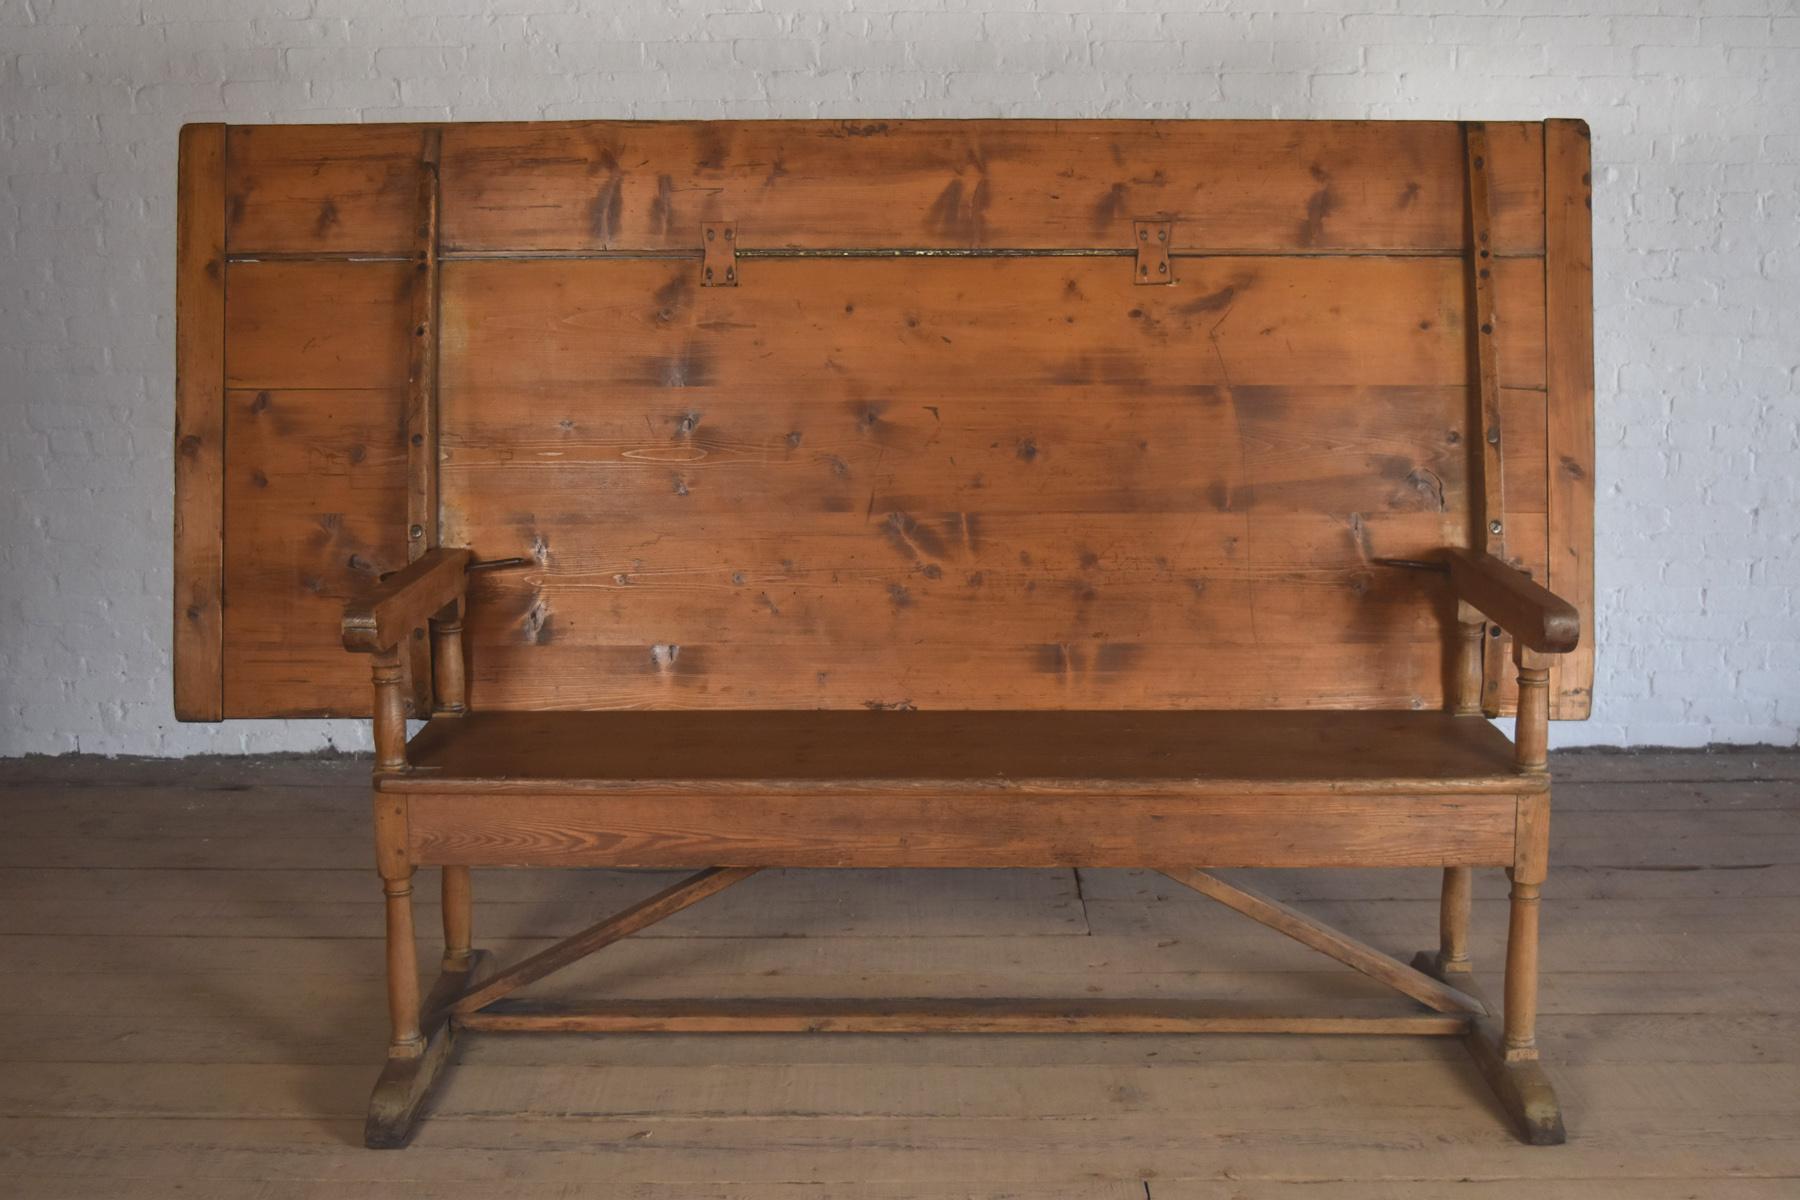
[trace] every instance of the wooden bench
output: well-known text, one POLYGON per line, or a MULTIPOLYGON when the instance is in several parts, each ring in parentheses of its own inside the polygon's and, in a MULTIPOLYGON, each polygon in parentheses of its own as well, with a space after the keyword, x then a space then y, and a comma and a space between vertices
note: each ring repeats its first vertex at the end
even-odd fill
POLYGON ((1548 838, 1547 720, 1586 717, 1591 677, 1592 383, 1587 130, 1582 124, 924 121, 187 127, 180 168, 175 685, 182 719, 373 716, 377 863, 385 891, 392 1046, 369 1112, 368 1145, 402 1145, 459 1031, 1264 1032, 1461 1036, 1528 1141, 1560 1142, 1563 1122, 1536 1052, 1537 930, 1548 838), (512 992, 768 867, 1148 867, 1397 990, 1393 1010, 1371 1014, 1150 1000, 529 1004, 512 992), (690 878, 504 969, 471 944, 471 867, 692 867, 690 878), (1241 867, 1416 867, 1443 871, 1439 947, 1405 964, 1213 871, 1241 867), (1467 940, 1472 868, 1504 867, 1513 879, 1503 1008, 1474 989, 1467 940), (410 900, 416 870, 443 868, 442 974, 421 998, 410 900), (1511 742, 1483 716, 1517 714, 1511 742))

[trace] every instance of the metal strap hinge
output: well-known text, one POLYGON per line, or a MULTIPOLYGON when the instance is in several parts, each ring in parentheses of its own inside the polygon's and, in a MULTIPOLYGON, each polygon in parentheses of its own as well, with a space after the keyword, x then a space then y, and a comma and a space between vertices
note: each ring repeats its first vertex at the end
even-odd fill
POLYGON ((735 222, 703 222, 702 256, 702 286, 711 287, 725 286, 734 288, 737 284, 737 264, 735 230, 735 222))
POLYGON ((1136 257, 1134 275, 1134 282, 1139 285, 1156 285, 1173 283, 1173 276, 1170 255, 1172 236, 1172 222, 1164 220, 1136 220, 1134 225, 1136 257))

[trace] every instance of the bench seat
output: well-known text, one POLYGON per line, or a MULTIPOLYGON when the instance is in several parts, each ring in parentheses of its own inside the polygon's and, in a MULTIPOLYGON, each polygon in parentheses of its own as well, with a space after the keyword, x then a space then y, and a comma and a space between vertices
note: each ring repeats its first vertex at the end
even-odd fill
POLYGON ((574 866, 1018 866, 1507 865, 1513 856, 1517 798, 1545 791, 1546 777, 1515 768, 1511 743, 1485 720, 1436 712, 629 712, 484 712, 434 718, 409 746, 409 768, 376 778, 379 791, 407 799, 410 843, 415 862, 501 865, 529 862, 574 866))

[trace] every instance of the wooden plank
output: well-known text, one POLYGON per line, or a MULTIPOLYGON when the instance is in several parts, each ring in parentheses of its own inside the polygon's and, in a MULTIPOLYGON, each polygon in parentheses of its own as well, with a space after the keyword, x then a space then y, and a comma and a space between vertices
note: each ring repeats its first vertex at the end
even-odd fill
POLYGON ((227 186, 230 198, 229 247, 234 254, 409 254, 414 247, 421 125, 370 124, 361 126, 327 125, 234 126, 229 130, 230 168, 227 186))
POLYGON ((405 566, 405 448, 402 433, 404 392, 391 390, 232 391, 227 398, 231 469, 225 483, 231 525, 224 583, 233 601, 226 613, 225 714, 234 717, 301 715, 369 715, 373 697, 367 660, 343 650, 341 626, 344 604, 372 589, 379 576, 405 566))
MULTIPOLYGON (((1434 598, 1415 583, 1369 570, 1367 557, 1425 551, 1456 540, 1465 487, 1447 404, 1466 385, 1464 334, 1444 335, 1443 306, 1461 312, 1459 273, 1449 264, 1413 260, 1255 261, 1303 291, 1333 280, 1417 295, 1428 283, 1443 293, 1424 309, 1396 315, 1390 301, 1378 341, 1426 339, 1429 369, 1414 360, 1380 359, 1367 393, 1343 387, 1354 335, 1295 318, 1286 344, 1332 362, 1328 383, 1258 384, 1258 371, 1295 371, 1265 335, 1289 301, 1287 287, 1221 275, 1198 314, 1143 308, 1141 290, 1103 261, 759 263, 756 288, 700 289, 666 263, 450 263, 446 268, 445 535, 486 557, 528 555, 543 569, 497 579, 475 594, 470 620, 477 705, 614 704, 593 689, 646 695, 632 676, 668 645, 693 651, 702 637, 731 655, 774 655, 764 644, 808 644, 829 674, 900 612, 884 655, 904 676, 825 702, 958 703, 954 678, 937 681, 929 700, 907 670, 905 645, 1071 646, 1101 639, 1142 646, 1147 668, 1189 689, 1204 668, 1196 651, 1148 668, 1166 645, 1252 639, 1441 642, 1434 598), (1020 337, 1060 339, 1072 328, 1057 316, 1123 323, 1061 374, 1019 379, 1020 337), (1231 543, 1259 576, 1254 587, 1190 553, 1231 543), (1002 514, 1082 513, 1007 545, 1002 514), (1160 511, 1245 513, 1235 520, 1106 521, 1095 514, 1160 511), (603 667, 597 659, 570 668, 578 646, 634 640, 638 649, 603 667), (1263 511, 1331 514, 1290 545, 1293 529, 1264 523, 1263 511), (1170 564, 1141 587, 1120 573, 1133 562, 1170 564), (1379 383, 1383 372, 1428 379, 1440 368, 1454 384, 1379 383), (1274 307, 1251 305, 1220 326, 1240 287, 1274 307), (778 290, 792 309, 774 317, 753 289, 778 290), (1385 517, 1395 509, 1421 518, 1390 540, 1385 517), (1126 359, 1117 346, 1144 343, 1149 322, 1169 326, 1126 359), (628 297, 661 293, 649 312, 628 297), (896 288, 897 271, 926 285, 896 288)), ((1220 703, 1278 705, 1313 688, 1342 693, 1339 678, 1299 657, 1273 664, 1291 692, 1258 672, 1218 679, 1220 703)), ((736 679, 678 701, 689 704, 817 703, 816 680, 776 667, 756 672, 753 698, 736 679)), ((1436 662, 1404 666, 1404 682, 1372 692, 1394 705, 1437 704, 1443 687, 1436 662)), ((1157 696, 1161 680, 1111 681, 1084 701, 1103 706, 1131 694, 1157 696)), ((983 704, 1039 704, 1040 685, 983 704)), ((1542 273, 1516 262, 1525 296, 1542 273)), ((1542 375, 1526 360, 1517 370, 1527 383, 1542 375)))
MULTIPOLYGON (((1340 385, 1135 388, 1090 385, 924 391, 899 378, 865 399, 778 388, 620 386, 599 401, 586 385, 447 388, 443 472, 452 497, 476 509, 511 490, 535 508, 539 491, 630 512, 685 514, 901 511, 1052 512, 1459 512, 1466 508, 1465 388, 1340 385), (1191 405, 1213 411, 1209 417, 1185 413, 1191 405)), ((1543 392, 1506 392, 1522 431, 1518 454, 1529 468, 1508 503, 1543 511, 1543 392)))
POLYGON ((1119 791, 1187 798, 1202 795, 1359 793, 1369 795, 1542 792, 1545 783, 1517 774, 1506 738, 1483 722, 1439 712, 1347 713, 1262 712, 898 713, 869 712, 621 713, 475 713, 433 722, 413 740, 411 773, 378 781, 383 791, 573 791, 643 795, 652 791, 786 794, 811 791, 826 797, 892 792, 933 795, 955 792, 1054 796, 1119 791))
MULTIPOLYGON (((549 663, 548 647, 718 643, 810 646, 819 670, 845 665, 835 647, 893 638, 926 648, 1077 644, 1297 646, 1426 641, 1439 635, 1442 580, 1380 566, 1372 558, 1433 554, 1446 542, 1448 521, 1438 513, 1336 516, 1157 513, 1075 515, 891 510, 868 514, 771 514, 760 518, 609 511, 602 493, 576 488, 559 498, 533 487, 525 514, 500 510, 499 490, 486 488, 452 528, 483 557, 538 554, 543 561, 472 583, 470 629, 497 669, 527 656, 549 663), (604 520, 584 524, 583 510, 604 520)), ((1116 655, 1106 664, 1115 671, 1135 665, 1116 655)), ((1310 681, 1284 676, 1302 694, 1310 681)), ((1150 658, 1149 649, 1115 654, 1150 658)))
POLYGON ((640 642, 634 645, 560 645, 554 654, 522 646, 501 665, 494 640, 478 645, 471 661, 471 704, 478 709, 781 708, 923 709, 1294 708, 1345 710, 1367 708, 1435 709, 1443 707, 1442 639, 1299 646, 1222 644, 1163 645, 1153 654, 1102 644, 1001 643, 984 646, 912 647, 877 637, 838 645, 832 663, 796 671, 796 648, 778 644, 640 642), (1292 686, 1309 670, 1319 678, 1302 692, 1292 686))
POLYGON ((1405 964, 1281 902, 1198 869, 1188 868, 1163 871, 1169 878, 1221 904, 1409 996, 1440 1013, 1485 1014, 1488 1008, 1481 1000, 1405 964))
MULTIPOLYGON (((865 402, 901 391, 979 392, 1080 387, 1298 386, 1351 383, 1387 386, 1466 386, 1468 379, 1463 270, 1457 259, 1382 258, 1223 258, 1194 259, 1170 288, 1133 287, 1127 263, 1105 259, 764 260, 756 263, 754 287, 700 288, 692 263, 647 260, 459 261, 443 265, 444 404, 455 389, 657 388, 678 401, 689 388, 819 389, 865 402)), ((1500 350, 1500 379, 1511 387, 1543 386, 1542 322, 1521 320, 1500 350)), ((1495 266, 1496 303, 1523 315, 1541 309, 1542 265, 1537 259, 1511 259, 1495 266)))
MULTIPOLYGON (((1470 544, 1498 558, 1506 557, 1504 461, 1501 448, 1504 433, 1500 391, 1499 347, 1511 338, 1502 339, 1496 299, 1494 240, 1489 200, 1489 150, 1485 124, 1471 121, 1464 126, 1468 211, 1466 262, 1467 289, 1472 299, 1469 338, 1473 385, 1469 426, 1473 437, 1470 544)), ((1483 710, 1489 716, 1499 715, 1517 702, 1510 690, 1503 696, 1501 680, 1508 664, 1507 643, 1495 623, 1489 623, 1483 645, 1483 710)))
MULTIPOLYGON (((836 122, 582 122, 452 125, 445 132, 446 240, 457 251, 698 250, 703 221, 735 220, 743 247, 1130 247, 1133 219, 1171 220, 1176 249, 1332 252, 1347 250, 1457 250, 1462 193, 1460 131, 1453 123, 1081 121, 924 121, 836 122)), ((1504 187, 1496 190, 1497 231, 1508 254, 1541 252, 1541 129, 1531 122, 1503 126, 1504 187)))
POLYGON ((1472 430, 1477 436, 1475 479, 1480 482, 1472 497, 1477 503, 1470 512, 1475 521, 1470 544, 1483 546, 1489 554, 1504 557, 1504 499, 1499 351, 1501 333, 1498 327, 1494 250, 1488 179, 1489 153, 1485 124, 1474 122, 1465 125, 1470 229, 1465 270, 1473 303, 1469 342, 1474 358, 1472 430))
POLYGON ((735 793, 679 792, 589 796, 522 790, 481 794, 409 792, 412 853, 421 865, 680 866, 732 865, 893 867, 1126 865, 1311 866, 1493 865, 1511 860, 1514 802, 1500 796, 1310 797, 1206 797, 1177 802, 1165 795, 1061 795, 1054 803, 1002 793, 880 794, 856 797, 761 793, 753 803, 735 793))
POLYGON ((787 1000, 756 1002, 664 1001, 564 1009, 508 1004, 455 1017, 458 1028, 499 1032, 716 1034, 725 1033, 977 1034, 1041 1035, 1055 1033, 1146 1035, 1163 1034, 1459 1036, 1467 1032, 1468 1018, 1451 1014, 1401 1014, 1381 1016, 1248 1012, 1225 1005, 1143 1001, 1048 1001, 986 998, 960 1001, 895 999, 866 1002, 787 1000))
MULTIPOLYGON (((409 559, 416 562, 424 553, 440 545, 438 387, 439 383, 440 217, 439 159, 441 152, 441 127, 429 126, 421 134, 417 211, 410 292, 406 423, 407 471, 407 522, 405 536, 409 559)), ((402 655, 406 664, 408 705, 413 716, 423 719, 434 711, 431 642, 422 638, 408 642, 402 655)))
MULTIPOLYGON (((1594 627, 1593 531, 1594 527, 1594 382, 1590 135, 1585 121, 1553 120, 1545 122, 1546 194, 1546 374, 1549 402, 1548 466, 1549 488, 1549 539, 1548 586, 1575 605, 1586 628, 1594 627)), ((1595 639, 1588 638, 1585 645, 1551 665, 1550 714, 1553 719, 1584 720, 1591 710, 1595 639)))
MULTIPOLYGON (((1405 1193, 1440 1197, 1471 1176, 1504 1180, 1512 1195, 1577 1179, 1580 1187, 1544 1193, 1591 1200, 1682 1195, 1639 1178, 1722 1181, 1716 1193, 1702 1183, 1698 1195, 1741 1200, 1744 1185, 1796 1178, 1800 1156, 1784 1127, 1791 1113, 1715 1109, 1716 1078, 1686 1071, 1657 1107, 1641 1100, 1660 1091, 1645 1070, 1580 1072, 1575 1084, 1595 1094, 1603 1123, 1559 1153, 1527 1153, 1469 1093, 1479 1078, 1432 1062, 1400 1070, 1242 1070, 1182 1079, 1182 1096, 1140 1090, 1151 1068, 1125 1076, 1032 1076, 973 1085, 964 1073, 864 1076, 896 1098, 917 1094, 990 1105, 1000 1090, 1087 1103, 1081 1117, 1018 1116, 822 1114, 788 1092, 823 1082, 807 1074, 785 1081, 778 1098, 797 1107, 747 1120, 733 1111, 692 1106, 697 1087, 718 1087, 717 1079, 684 1078, 689 1109, 673 1116, 616 1109, 495 1117, 524 1078, 481 1093, 494 1104, 487 1113, 437 1117, 426 1132, 429 1150, 376 1170, 354 1140, 356 1123, 343 1113, 193 1119, 130 1112, 106 1122, 37 1116, 4 1118, 0 1134, 21 1148, 13 1169, 94 1183, 145 1178, 191 1181, 200 1154, 210 1180, 229 1180, 255 1195, 268 1179, 328 1182, 338 1197, 353 1180, 374 1195, 408 1185, 435 1195, 475 1179, 494 1190, 530 1180, 537 1192, 492 1192, 509 1197, 792 1197, 798 1162, 821 1188, 804 1196, 864 1195, 867 1180, 886 1181, 881 1196, 942 1194, 998 1200, 1050 1194, 1078 1176, 1097 1198, 1111 1181, 1129 1180, 1142 1197, 1144 1163, 1157 1163, 1157 1178, 1206 1182, 1205 1197, 1262 1192, 1263 1181, 1336 1179, 1349 1175, 1379 1184, 1356 1195, 1384 1196, 1397 1164, 1412 1179, 1430 1175, 1438 1189, 1405 1193), (1417 1129, 1423 1108, 1445 1123, 1443 1135, 1421 1140, 1417 1129)), ((355 1089, 345 1076, 283 1073, 262 1097, 303 1095, 309 1082, 348 1097, 355 1089)), ((590 1074, 565 1081, 591 1110, 609 1090, 590 1074)), ((733 1085, 727 1095, 771 1082, 757 1075, 733 1085)))
POLYGON ((173 659, 175 713, 179 720, 218 721, 223 713, 223 598, 225 419, 225 126, 217 124, 184 125, 180 141, 176 283, 176 364, 173 659))
POLYGON ((235 262, 230 268, 226 319, 228 387, 248 389, 336 389, 405 388, 408 376, 411 264, 404 262, 235 262))

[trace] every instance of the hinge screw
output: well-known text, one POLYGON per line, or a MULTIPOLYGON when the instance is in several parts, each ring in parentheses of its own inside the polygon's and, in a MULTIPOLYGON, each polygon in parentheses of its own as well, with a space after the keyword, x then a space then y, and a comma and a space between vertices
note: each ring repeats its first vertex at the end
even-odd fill
POLYGON ((1501 520, 1494 520, 1489 522, 1489 531, 1493 534, 1500 534, 1503 528, 1501 520))

